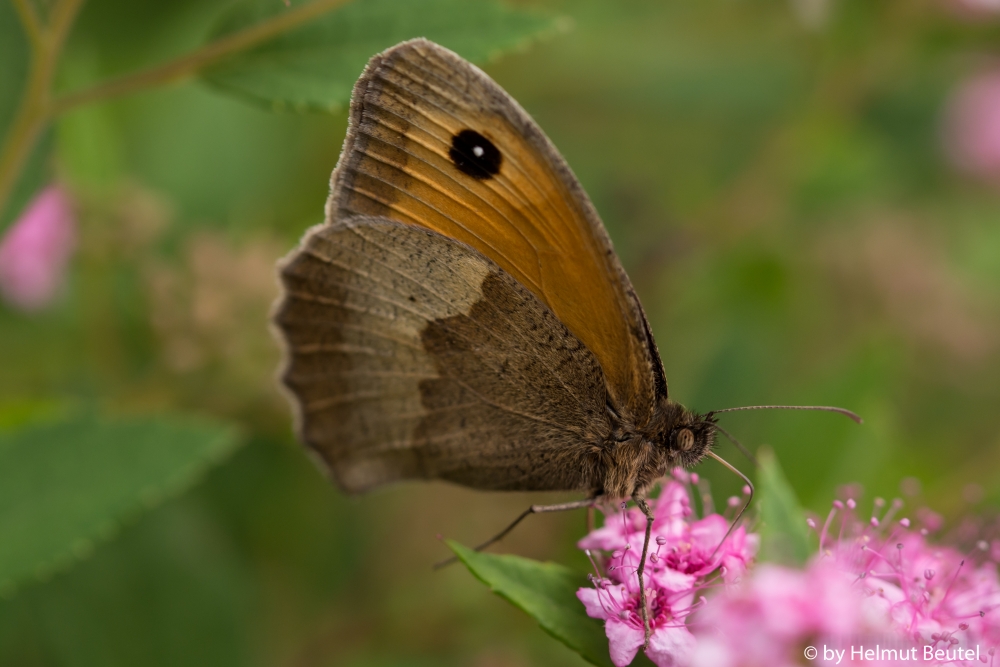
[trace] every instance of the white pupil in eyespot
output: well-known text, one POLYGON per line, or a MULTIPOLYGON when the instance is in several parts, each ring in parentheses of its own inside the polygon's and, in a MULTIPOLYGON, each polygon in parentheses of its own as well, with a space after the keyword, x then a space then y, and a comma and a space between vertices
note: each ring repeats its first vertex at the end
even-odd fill
POLYGON ((472 149, 473 154, 477 157, 482 157, 484 154, 484 149, 480 146, 476 145, 472 149))

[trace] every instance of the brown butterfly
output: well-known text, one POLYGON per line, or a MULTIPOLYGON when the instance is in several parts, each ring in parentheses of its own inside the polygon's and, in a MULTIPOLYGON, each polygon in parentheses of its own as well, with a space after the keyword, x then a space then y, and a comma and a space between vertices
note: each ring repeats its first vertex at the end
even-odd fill
MULTIPOLYGON (((555 506, 532 507, 524 513, 592 506, 596 499, 633 499, 652 522, 643 493, 674 466, 691 467, 713 452, 716 412, 698 416, 670 399, 663 367, 644 312, 594 207, 558 151, 517 102, 479 69, 439 45, 417 38, 374 56, 354 88, 347 136, 333 179, 324 223, 312 229, 279 267, 283 289, 273 318, 288 353, 282 379, 290 394, 299 434, 342 489, 352 494, 401 479, 442 479, 484 490, 580 490, 587 500, 555 506)), ((640 591, 650 535, 648 524, 639 573, 640 591)))

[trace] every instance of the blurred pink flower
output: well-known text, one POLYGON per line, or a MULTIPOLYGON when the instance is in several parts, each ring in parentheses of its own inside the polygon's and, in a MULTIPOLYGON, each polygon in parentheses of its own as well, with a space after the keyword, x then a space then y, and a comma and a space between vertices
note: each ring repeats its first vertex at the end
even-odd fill
POLYGON ((0 293, 8 303, 23 310, 34 311, 42 309, 52 301, 63 279, 66 266, 75 246, 76 223, 69 198, 59 186, 51 185, 38 193, 0 240, 0 293))
POLYGON ((968 79, 954 92, 948 104, 944 118, 944 135, 945 147, 952 162, 961 169, 979 177, 1000 185, 1000 71, 994 71, 968 79))
POLYGON ((988 15, 1000 13, 1000 0, 952 0, 949 4, 963 16, 973 20, 986 18, 988 15))
MULTIPOLYGON (((775 667, 805 664, 802 653, 808 645, 832 651, 848 649, 840 656, 839 665, 861 664, 850 655, 851 646, 885 644, 892 631, 887 618, 876 609, 873 613, 859 587, 854 585, 855 578, 826 561, 816 561, 803 571, 772 564, 760 564, 741 586, 728 588, 708 602, 692 624, 697 637, 697 647, 692 653, 691 665, 695 667, 738 667, 764 665, 775 667), (876 637, 870 643, 865 637, 876 637)), ((838 659, 818 653, 808 658, 819 664, 836 664, 838 659)), ((884 662, 868 660, 864 664, 888 664, 884 662)))
MULTIPOLYGON (((757 548, 757 535, 748 535, 742 526, 722 542, 730 521, 717 513, 692 521, 693 513, 687 486, 676 479, 688 481, 686 473, 678 471, 674 480, 667 481, 653 505, 654 517, 645 580, 652 634, 645 654, 660 667, 687 664, 696 641, 684 623, 693 608, 696 594, 719 580, 707 581, 707 577, 718 571, 725 581, 733 581, 745 571, 757 548)), ((596 529, 578 543, 581 549, 611 552, 607 577, 591 577, 594 588, 581 588, 577 594, 590 616, 604 620, 612 661, 618 667, 629 665, 644 641, 644 630, 639 603, 639 587, 637 574, 646 521, 640 510, 633 508, 608 517, 603 527, 596 529)))
MULTIPOLYGON (((818 651, 808 659, 814 663, 849 665, 892 665, 910 663, 971 665, 991 662, 1000 636, 1000 587, 994 562, 976 566, 955 549, 931 545, 926 542, 927 528, 912 529, 910 519, 893 520, 903 503, 896 501, 879 517, 886 503, 876 498, 876 513, 864 521, 857 515, 855 501, 836 502, 820 532, 820 549, 804 571, 763 563, 740 586, 728 587, 705 604, 689 624, 698 639, 690 660, 693 666, 732 667, 800 665, 806 646, 818 651), (889 650, 874 657, 851 650, 861 646, 889 650)), ((977 547, 984 555, 990 546, 984 541, 977 547)))
MULTIPOLYGON (((839 568, 863 580, 865 592, 874 604, 882 608, 900 637, 936 648, 981 648, 980 655, 1000 644, 1000 584, 995 563, 987 561, 979 565, 952 547, 928 544, 926 536, 940 525, 940 516, 928 511, 918 513, 926 526, 919 531, 912 528, 909 519, 891 520, 903 502, 895 501, 883 517, 875 516, 864 522, 855 513, 856 504, 835 504, 826 523, 828 528, 837 514, 841 515, 840 539, 828 544, 825 535, 821 535, 820 558, 834 561, 839 568)), ((989 544, 982 541, 977 548, 983 557, 988 556, 989 544)), ((975 664, 955 659, 952 664, 975 664)), ((885 505, 880 499, 876 499, 876 509, 885 505)))

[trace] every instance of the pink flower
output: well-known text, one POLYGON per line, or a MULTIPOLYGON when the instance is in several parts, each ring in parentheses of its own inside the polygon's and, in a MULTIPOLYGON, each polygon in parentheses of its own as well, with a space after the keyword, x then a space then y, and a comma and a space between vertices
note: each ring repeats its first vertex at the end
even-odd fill
MULTIPOLYGON (((926 527, 916 530, 907 518, 894 520, 903 503, 897 500, 883 513, 885 502, 876 498, 874 514, 865 521, 856 513, 857 503, 850 498, 846 503, 836 501, 820 532, 820 550, 803 571, 763 563, 739 586, 730 587, 707 601, 689 624, 699 641, 691 656, 692 664, 728 667, 802 664, 803 652, 808 645, 824 651, 848 651, 838 658, 836 653, 818 653, 809 660, 824 663, 896 665, 913 663, 967 665, 989 663, 1000 640, 1000 585, 995 564, 988 562, 978 566, 953 548, 928 544, 926 527), (850 652, 858 646, 881 647, 888 651, 873 656, 850 652)), ((929 511, 917 513, 936 528, 941 518, 929 511)), ((985 556, 991 545, 984 541, 976 549, 985 556)))
MULTIPOLYGON (((711 514, 702 519, 693 521, 689 495, 685 485, 675 480, 668 480, 653 505, 654 519, 651 536, 651 554, 646 571, 658 577, 667 570, 703 577, 723 567, 722 575, 728 583, 733 581, 743 573, 756 553, 759 541, 756 535, 748 535, 741 525, 722 543, 731 522, 720 514, 711 514)), ((614 551, 636 541, 632 548, 641 549, 646 520, 639 509, 632 507, 589 534, 577 544, 582 549, 614 551)))
MULTIPOLYGON (((840 665, 869 664, 892 664, 884 660, 856 660, 850 650, 852 646, 892 645, 893 633, 887 615, 875 605, 871 605, 855 578, 823 559, 802 570, 762 563, 741 586, 727 588, 709 601, 691 624, 697 637, 697 645, 690 658, 693 667, 747 667, 761 665, 780 667, 804 664, 803 655, 807 645, 833 651, 847 649, 840 657, 840 665)), ((819 653, 808 658, 822 664, 834 664, 839 661, 828 654, 819 653)))
POLYGON ((0 240, 0 293, 7 302, 23 310, 34 311, 42 309, 52 301, 63 279, 66 266, 75 246, 75 220, 69 199, 60 187, 52 185, 42 190, 31 202, 0 240))
MULTIPOLYGON (((863 580, 865 593, 884 610, 899 636, 923 646, 928 644, 934 648, 981 648, 981 653, 1000 644, 1000 584, 995 563, 987 562, 979 565, 952 547, 933 545, 927 542, 928 529, 914 530, 909 519, 892 520, 894 514, 903 504, 897 500, 883 517, 874 516, 867 522, 862 521, 851 506, 835 505, 826 522, 827 527, 831 525, 835 516, 840 515, 840 539, 828 544, 824 533, 821 537, 821 558, 835 562, 839 568, 863 580)), ((933 529, 939 526, 940 518, 931 511, 917 513, 933 529)), ((984 556, 990 545, 983 541, 978 549, 984 556)), ((876 499, 876 509, 885 504, 876 499)), ((961 660, 955 660, 953 664, 967 664, 961 660)))
MULTIPOLYGON (((669 480, 653 503, 654 519, 645 573, 645 582, 652 636, 645 652, 652 661, 661 667, 687 664, 696 642, 684 622, 694 607, 696 592, 713 585, 707 578, 718 570, 725 581, 732 581, 745 571, 757 548, 757 535, 750 535, 741 527, 723 541, 730 521, 717 513, 694 521, 687 487, 678 481, 669 480)), ((608 517, 604 526, 593 531, 578 543, 581 549, 611 552, 607 577, 591 577, 594 588, 581 588, 577 594, 590 616, 604 620, 613 663, 618 667, 629 665, 644 641, 637 570, 641 556, 646 520, 639 509, 633 508, 608 517)), ((674 477, 687 481, 687 475, 679 471, 674 477)))
POLYGON ((952 96, 946 111, 944 121, 944 135, 945 147, 952 162, 959 168, 985 180, 1000 184, 1000 71, 993 71, 965 81, 952 96))
MULTIPOLYGON (((604 620, 612 662, 618 667, 629 665, 644 642, 644 628, 639 605, 638 579, 633 570, 631 576, 627 576, 624 583, 617 583, 609 579, 591 577, 594 588, 580 588, 576 595, 584 605, 589 616, 604 620)), ((670 581, 659 580, 646 587, 652 633, 646 653, 659 667, 687 664, 687 659, 696 642, 684 623, 684 618, 690 610, 695 590, 695 577, 678 574, 670 581)))

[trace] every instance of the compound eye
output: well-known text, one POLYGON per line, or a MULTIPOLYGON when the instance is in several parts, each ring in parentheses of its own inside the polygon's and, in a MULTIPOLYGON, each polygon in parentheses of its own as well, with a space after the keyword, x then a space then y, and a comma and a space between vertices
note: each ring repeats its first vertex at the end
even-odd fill
POLYGON ((679 431, 677 435, 677 444, 680 450, 686 452, 690 451, 693 448, 695 440, 693 432, 689 429, 686 428, 679 431))

